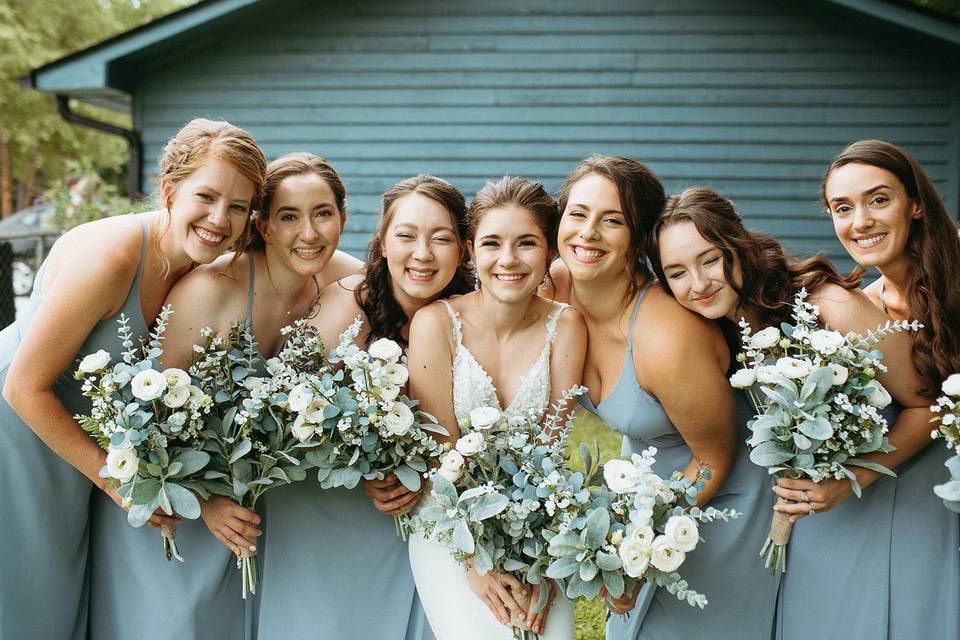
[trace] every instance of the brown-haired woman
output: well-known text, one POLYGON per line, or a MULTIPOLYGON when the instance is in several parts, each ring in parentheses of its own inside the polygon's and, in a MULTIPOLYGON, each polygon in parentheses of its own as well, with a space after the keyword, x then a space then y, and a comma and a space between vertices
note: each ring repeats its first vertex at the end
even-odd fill
MULTIPOLYGON (((0 538, 5 552, 0 557, 0 637, 86 638, 88 633, 88 549, 91 490, 95 485, 94 506, 115 512, 127 532, 151 536, 150 559, 158 559, 156 533, 133 530, 126 523, 119 496, 99 474, 106 455, 71 416, 90 410, 72 373, 75 357, 103 349, 118 357, 123 348, 117 335, 117 317, 126 315, 135 340, 145 336, 172 286, 197 263, 208 263, 244 241, 250 212, 260 206, 266 161, 250 134, 225 122, 199 119, 189 122, 166 145, 160 159, 160 210, 133 216, 114 217, 81 225, 58 239, 38 274, 30 305, 17 322, 0 333, 4 400, 0 408, 0 479, 0 497, 5 523, 0 538)), ((119 630, 91 637, 119 637, 140 626, 130 620, 162 608, 168 624, 179 622, 183 595, 170 591, 146 607, 131 606, 129 599, 140 594, 125 592, 115 601, 92 600, 94 617, 114 606, 125 622, 119 630)), ((143 579, 160 585, 163 573, 182 568, 161 566, 143 579)), ((126 552, 119 540, 109 552, 122 557, 126 552)), ((157 514, 150 519, 154 527, 171 520, 157 514)))
MULTIPOLYGON (((494 406, 508 417, 545 416, 547 410, 568 388, 581 382, 586 335, 581 317, 574 310, 536 295, 555 253, 556 204, 539 183, 507 176, 496 183, 488 183, 474 198, 469 208, 468 248, 477 273, 478 291, 426 307, 415 316, 411 329, 410 368, 410 392, 450 433, 448 440, 456 443, 472 409, 494 406)), ((552 606, 535 613, 539 586, 525 585, 509 574, 491 571, 482 576, 472 568, 465 573, 448 548, 416 534, 410 539, 410 561, 425 610, 438 640, 489 640, 512 638, 511 613, 545 640, 573 638, 573 608, 563 594, 555 595, 552 606), (518 605, 514 592, 529 591, 530 607, 518 605)))
MULTIPOLYGON (((843 333, 854 331, 864 333, 886 320, 857 287, 859 277, 842 278, 824 258, 817 257, 801 262, 787 256, 775 239, 746 230, 731 202, 707 188, 692 188, 669 200, 655 228, 655 269, 680 304, 731 329, 734 336, 739 318, 745 318, 755 330, 788 320, 795 293, 805 287, 810 294, 808 301, 818 306, 823 324, 843 333)), ((891 510, 896 491, 895 480, 861 467, 850 467, 864 490, 862 499, 846 500, 852 493, 849 480, 828 479, 816 484, 805 480, 779 479, 773 491, 782 498, 773 508, 792 515, 793 523, 803 517, 793 530, 789 550, 788 570, 783 576, 778 604, 776 630, 778 638, 826 637, 843 627, 845 636, 862 639, 896 637, 885 635, 896 594, 890 592, 891 510)), ((901 333, 887 338, 881 345, 889 372, 878 377, 896 400, 913 409, 903 411, 895 425, 890 417, 892 443, 900 447, 899 435, 921 426, 928 435, 926 401, 915 393, 918 379, 909 359, 909 338, 901 333)), ((899 462, 902 452, 863 456, 891 467, 899 462)), ((741 415, 741 440, 746 438, 744 423, 751 413, 741 415)), ((759 543, 751 538, 747 550, 757 548, 759 543)), ((738 588, 749 588, 749 581, 740 579, 738 588)))
MULTIPOLYGON (((259 640, 295 638, 374 638, 386 640, 428 640, 431 636, 416 594, 405 544, 396 534, 394 520, 388 515, 408 511, 420 496, 405 489, 393 475, 384 480, 364 482, 369 498, 359 487, 323 489, 313 478, 267 493, 264 504, 270 529, 265 537, 263 578, 256 633, 259 640)), ((382 336, 404 344, 414 312, 441 297, 465 292, 469 285, 464 263, 465 206, 463 196, 449 182, 422 174, 396 184, 384 194, 382 215, 368 249, 364 274, 347 277, 325 288, 319 301, 319 312, 310 320, 330 350, 338 344, 338 337, 358 315, 363 319, 362 345, 382 336)))
MULTIPOLYGON (((960 244, 956 224, 923 167, 900 147, 877 139, 852 143, 835 158, 825 175, 822 194, 839 239, 852 258, 863 267, 879 269, 880 277, 865 289, 867 296, 889 319, 917 319, 924 325, 914 337, 910 355, 920 377, 919 391, 930 398, 939 395, 943 379, 960 371, 960 244)), ((885 637, 960 637, 960 556, 952 552, 960 546, 960 516, 946 509, 931 488, 950 477, 943 465, 950 454, 941 444, 930 445, 928 424, 918 420, 910 430, 898 422, 889 437, 898 450, 890 462, 897 472, 890 535, 889 603, 886 615, 878 615, 889 624, 885 637)))

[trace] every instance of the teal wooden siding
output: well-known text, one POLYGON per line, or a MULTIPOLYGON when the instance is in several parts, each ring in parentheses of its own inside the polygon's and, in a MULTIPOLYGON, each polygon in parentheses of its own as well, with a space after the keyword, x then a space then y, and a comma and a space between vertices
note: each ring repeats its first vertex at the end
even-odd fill
POLYGON ((691 185, 710 185, 734 200, 752 227, 777 235, 799 254, 821 251, 849 267, 818 202, 821 175, 832 156, 852 139, 879 137, 905 145, 925 164, 956 215, 960 203, 960 64, 943 50, 927 49, 892 28, 881 28, 850 14, 825 11, 820 4, 736 0, 609 1, 557 0, 304 2, 265 1, 257 18, 181 44, 175 57, 167 53, 138 66, 132 88, 136 126, 142 130, 150 164, 166 138, 192 116, 222 117, 251 130, 270 158, 299 149, 330 158, 347 181, 350 216, 342 247, 358 255, 363 252, 379 208, 379 195, 396 180, 427 171, 451 180, 469 196, 487 180, 509 173, 539 178, 555 190, 580 158, 595 152, 627 155, 648 163, 674 192, 691 185))

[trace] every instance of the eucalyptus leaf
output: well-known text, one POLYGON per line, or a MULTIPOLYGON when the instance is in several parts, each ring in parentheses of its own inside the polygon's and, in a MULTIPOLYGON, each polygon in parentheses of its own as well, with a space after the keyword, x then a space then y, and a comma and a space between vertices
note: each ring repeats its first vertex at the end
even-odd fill
POLYGON ((164 484, 164 492, 168 497, 174 511, 178 516, 189 519, 195 519, 199 517, 201 511, 200 504, 196 496, 189 490, 177 484, 168 482, 164 484))
POLYGON ((794 453, 784 450, 777 441, 768 441, 762 443, 753 449, 750 453, 750 458, 753 463, 765 467, 775 466, 788 461, 794 457, 794 453))
POLYGON ((474 562, 474 567, 478 574, 483 575, 492 570, 494 565, 492 556, 483 544, 475 545, 474 562))
POLYGON ((547 568, 545 575, 550 578, 560 580, 579 572, 580 564, 574 556, 564 556, 553 561, 547 568))
POLYGON ((248 438, 243 438, 231 454, 227 464, 233 464, 238 461, 251 451, 252 447, 252 441, 248 438))
POLYGON ((471 555, 475 553, 475 544, 474 539, 466 522, 461 520, 457 522, 454 528, 452 539, 454 547, 464 553, 471 555))
POLYGON ((180 478, 188 476, 198 472, 203 469, 209 464, 210 458, 209 454, 205 452, 193 450, 185 450, 176 457, 175 461, 182 465, 178 473, 170 472, 169 477, 180 478))
POLYGON ((855 458, 846 459, 846 464, 860 467, 872 470, 883 475, 891 477, 897 477, 896 473, 888 468, 876 462, 855 458))
POLYGON ((609 514, 607 510, 598 508, 590 512, 587 517, 584 542, 591 549, 597 549, 604 543, 609 532, 610 524, 609 514))
POLYGON ((155 508, 150 504, 139 504, 131 507, 127 514, 127 520, 130 525, 134 527, 140 527, 144 525, 152 515, 155 508))
POLYGON ((410 467, 405 464, 398 467, 393 472, 404 486, 411 491, 415 492, 420 490, 422 484, 421 479, 421 474, 410 467))
POLYGON ((603 571, 601 575, 603 584, 612 598, 617 598, 624 594, 625 587, 623 577, 619 571, 603 571))

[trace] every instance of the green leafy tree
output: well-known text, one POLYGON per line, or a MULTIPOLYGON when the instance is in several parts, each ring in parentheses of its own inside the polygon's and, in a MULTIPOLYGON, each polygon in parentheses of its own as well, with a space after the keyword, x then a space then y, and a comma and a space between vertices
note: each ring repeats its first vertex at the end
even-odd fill
MULTIPOLYGON (((188 5, 197 0, 32 0, 0 0, 0 218, 27 204, 50 184, 71 174, 97 172, 112 182, 120 182, 125 165, 126 143, 115 137, 65 123, 58 115, 54 97, 21 87, 17 80, 32 69, 92 45, 188 5)), ((83 106, 76 110, 86 115, 122 126, 130 126, 130 118, 109 110, 83 106)))

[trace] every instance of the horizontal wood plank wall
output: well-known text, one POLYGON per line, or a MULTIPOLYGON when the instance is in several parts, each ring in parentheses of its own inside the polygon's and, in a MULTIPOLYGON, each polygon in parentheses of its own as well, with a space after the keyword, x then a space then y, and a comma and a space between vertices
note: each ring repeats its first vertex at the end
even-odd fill
POLYGON ((349 192, 349 222, 341 247, 361 256, 376 221, 380 194, 395 181, 422 171, 448 178, 470 197, 486 180, 510 173, 540 178, 553 190, 582 157, 596 152, 627 155, 649 163, 673 193, 691 185, 710 185, 734 200, 752 227, 779 236, 798 254, 823 251, 845 268, 851 266, 818 202, 821 175, 832 156, 850 141, 875 136, 905 145, 923 162, 956 213, 958 206, 958 72, 945 58, 843 14, 817 13, 785 3, 745 0, 610 1, 552 0, 314 2, 266 1, 257 23, 194 39, 138 68, 141 79, 135 92, 136 125, 143 131, 147 158, 156 158, 165 139, 192 116, 220 117, 251 130, 270 158, 298 149, 327 156, 344 176, 349 192))

